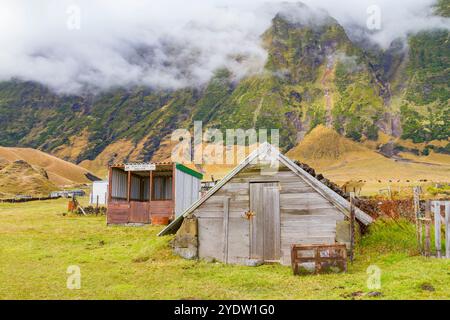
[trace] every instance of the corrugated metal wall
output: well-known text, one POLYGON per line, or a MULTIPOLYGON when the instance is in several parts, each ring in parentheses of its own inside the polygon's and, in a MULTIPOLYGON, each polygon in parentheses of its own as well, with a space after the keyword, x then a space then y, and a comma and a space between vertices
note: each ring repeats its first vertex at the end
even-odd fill
POLYGON ((126 199, 128 190, 127 189, 127 173, 121 170, 113 168, 112 171, 112 197, 115 198, 119 198, 126 199))
POLYGON ((140 200, 141 190, 141 180, 139 177, 131 175, 131 186, 130 199, 133 200, 140 200))
POLYGON ((154 196, 153 200, 171 200, 172 198, 172 177, 166 176, 156 176, 154 177, 153 178, 153 187, 154 185, 153 196, 154 196))
POLYGON ((147 177, 142 181, 144 181, 143 186, 143 200, 148 201, 149 199, 149 192, 150 192, 149 188, 150 182, 148 177, 147 177))
POLYGON ((180 215, 196 201, 198 200, 201 183, 200 180, 186 173, 176 169, 176 173, 175 182, 176 183, 175 190, 175 214, 177 218, 180 215))

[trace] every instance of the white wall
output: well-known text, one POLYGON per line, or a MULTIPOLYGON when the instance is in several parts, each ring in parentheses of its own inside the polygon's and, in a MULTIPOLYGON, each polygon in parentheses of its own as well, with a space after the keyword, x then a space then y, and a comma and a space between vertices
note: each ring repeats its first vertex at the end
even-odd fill
POLYGON ((100 205, 104 205, 107 203, 108 195, 108 181, 94 181, 92 185, 92 191, 90 195, 90 204, 96 205, 97 201, 97 195, 98 197, 98 202, 100 205))

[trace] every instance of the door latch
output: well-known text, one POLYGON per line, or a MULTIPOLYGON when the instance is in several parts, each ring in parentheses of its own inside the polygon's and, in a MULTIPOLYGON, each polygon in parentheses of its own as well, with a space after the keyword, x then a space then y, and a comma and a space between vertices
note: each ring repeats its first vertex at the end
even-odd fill
POLYGON ((253 211, 248 211, 244 213, 245 217, 245 218, 249 220, 257 214, 253 211))

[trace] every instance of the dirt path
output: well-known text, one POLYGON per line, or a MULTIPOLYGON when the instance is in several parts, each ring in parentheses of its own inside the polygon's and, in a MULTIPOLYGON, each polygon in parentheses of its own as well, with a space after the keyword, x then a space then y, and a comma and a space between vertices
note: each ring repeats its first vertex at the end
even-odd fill
POLYGON ((376 152, 388 159, 393 160, 398 162, 407 163, 412 163, 425 165, 430 166, 436 166, 441 167, 442 165, 437 163, 433 163, 420 161, 416 161, 411 159, 406 159, 401 157, 397 155, 390 156, 384 153, 378 151, 376 152))

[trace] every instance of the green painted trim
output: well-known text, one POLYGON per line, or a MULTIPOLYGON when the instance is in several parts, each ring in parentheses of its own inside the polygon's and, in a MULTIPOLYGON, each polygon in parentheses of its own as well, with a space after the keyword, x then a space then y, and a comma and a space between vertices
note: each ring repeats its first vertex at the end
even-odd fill
POLYGON ((200 173, 181 164, 177 163, 176 164, 176 168, 181 171, 188 174, 201 180, 203 179, 203 174, 200 173))

